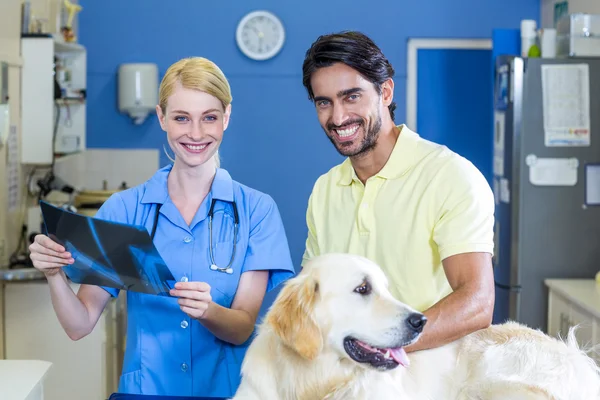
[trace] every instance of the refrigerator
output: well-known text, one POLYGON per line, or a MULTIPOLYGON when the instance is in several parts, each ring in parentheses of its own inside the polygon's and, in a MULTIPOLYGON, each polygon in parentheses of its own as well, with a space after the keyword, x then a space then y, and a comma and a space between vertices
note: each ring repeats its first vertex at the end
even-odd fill
POLYGON ((548 292, 543 280, 551 278, 566 279, 593 279, 600 268, 600 59, 570 58, 558 59, 530 58, 503 55, 495 57, 494 80, 494 164, 493 189, 496 203, 494 272, 496 298, 495 323, 511 320, 520 322, 547 332, 548 292))

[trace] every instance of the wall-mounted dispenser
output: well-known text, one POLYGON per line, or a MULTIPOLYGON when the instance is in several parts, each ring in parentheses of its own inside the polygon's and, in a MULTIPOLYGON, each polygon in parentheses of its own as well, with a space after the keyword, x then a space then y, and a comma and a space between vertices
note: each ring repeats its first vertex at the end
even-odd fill
POLYGON ((158 103, 158 68, 156 64, 150 63, 132 63, 130 64, 123 64, 119 67, 118 80, 118 99, 119 111, 123 113, 128 113, 136 124, 142 124, 150 113, 154 112, 155 108, 158 103))

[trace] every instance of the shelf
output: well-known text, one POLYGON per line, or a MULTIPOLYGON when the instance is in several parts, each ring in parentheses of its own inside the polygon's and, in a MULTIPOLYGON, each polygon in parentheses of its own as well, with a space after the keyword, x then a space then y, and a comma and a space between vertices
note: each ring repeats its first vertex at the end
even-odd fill
POLYGON ((62 99, 57 99, 55 100, 56 104, 60 106, 73 105, 85 105, 86 101, 85 98, 80 98, 82 99, 76 98, 60 98, 62 99))
POLYGON ((85 47, 78 43, 69 42, 65 42, 61 35, 54 35, 54 51, 58 53, 78 53, 85 52, 85 47))
POLYGON ((54 46, 55 52, 59 53, 64 52, 85 52, 85 47, 80 44, 61 41, 55 39, 54 44, 54 46))
POLYGON ((77 150, 77 151, 61 153, 56 152, 55 155, 55 162, 58 163, 64 162, 79 155, 81 155, 85 152, 82 150, 77 150))
POLYGON ((22 118, 21 141, 21 160, 23 164, 43 165, 52 163, 53 153, 66 154, 85 150, 87 103, 86 105, 87 52, 82 44, 65 42, 51 35, 29 35, 23 35, 21 46, 21 55, 23 59, 21 95, 22 118), (64 97, 55 100, 55 80, 56 79, 64 97), (77 90, 82 90, 81 96, 77 90), (56 120, 59 116, 58 125, 56 120))

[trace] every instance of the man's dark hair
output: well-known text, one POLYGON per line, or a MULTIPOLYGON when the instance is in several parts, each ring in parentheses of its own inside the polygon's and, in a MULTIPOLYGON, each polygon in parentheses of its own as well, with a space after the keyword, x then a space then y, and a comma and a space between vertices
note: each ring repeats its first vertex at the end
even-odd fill
MULTIPOLYGON (((327 67, 339 62, 353 68, 374 85, 377 93, 381 94, 381 85, 386 81, 394 76, 395 71, 378 46, 368 37, 360 32, 352 31, 343 32, 320 36, 307 51, 303 65, 303 84, 308 92, 310 101, 314 101, 314 94, 310 82, 312 74, 320 68, 327 67)), ((390 117, 394 120, 395 101, 389 105, 390 117)))

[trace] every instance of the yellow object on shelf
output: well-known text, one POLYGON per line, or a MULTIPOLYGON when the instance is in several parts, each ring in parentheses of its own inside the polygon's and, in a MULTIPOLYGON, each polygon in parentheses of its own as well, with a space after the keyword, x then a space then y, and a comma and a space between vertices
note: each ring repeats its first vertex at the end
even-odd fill
POLYGON ((73 3, 68 0, 63 0, 63 5, 68 14, 66 25, 61 28, 64 38, 65 42, 76 42, 77 39, 73 31, 72 23, 74 18, 75 14, 81 11, 83 7, 78 4, 73 3))
POLYGON ((74 201, 74 205, 78 210, 79 214, 88 216, 93 217, 104 202, 113 194, 121 190, 117 189, 115 190, 93 190, 83 191, 76 195, 74 201))

